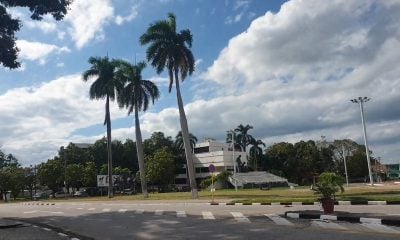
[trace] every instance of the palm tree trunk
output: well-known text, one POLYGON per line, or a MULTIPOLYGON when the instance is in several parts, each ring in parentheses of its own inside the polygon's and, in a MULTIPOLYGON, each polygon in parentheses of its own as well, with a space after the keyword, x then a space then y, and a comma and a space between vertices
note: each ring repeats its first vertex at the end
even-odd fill
POLYGON ((183 105, 182 99, 180 91, 179 82, 178 72, 179 71, 175 70, 175 81, 177 98, 178 106, 180 117, 181 131, 182 129, 182 136, 184 141, 184 145, 186 157, 190 183, 192 194, 192 198, 194 199, 198 199, 197 182, 196 184, 195 176, 195 172, 190 142, 189 133, 187 120, 183 105))
POLYGON ((110 118, 109 101, 109 97, 107 94, 106 107, 106 119, 105 119, 107 127, 107 141, 108 161, 108 177, 109 181, 108 190, 108 197, 111 198, 113 197, 113 188, 112 169, 112 158, 111 139, 111 122, 110 118))
POLYGON ((135 128, 136 140, 136 144, 138 160, 140 174, 141 184, 142 191, 144 198, 148 198, 147 183, 146 184, 145 168, 144 159, 143 148, 142 137, 140 127, 137 104, 135 104, 135 128))

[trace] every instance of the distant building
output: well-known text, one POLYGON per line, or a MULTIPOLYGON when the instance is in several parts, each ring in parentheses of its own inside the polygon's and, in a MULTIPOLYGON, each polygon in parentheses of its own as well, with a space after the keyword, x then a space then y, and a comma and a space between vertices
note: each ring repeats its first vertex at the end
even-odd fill
POLYGON ((387 177, 390 179, 400 179, 400 163, 395 163, 397 164, 385 164, 385 165, 387 169, 387 177))
POLYGON ((89 147, 93 146, 93 144, 87 143, 72 143, 71 141, 71 144, 78 148, 85 149, 89 148, 89 147))
MULTIPOLYGON (((214 165, 216 170, 214 174, 216 175, 225 170, 233 172, 234 164, 237 166, 237 162, 236 161, 238 158, 247 165, 246 152, 242 152, 240 148, 236 148, 234 152, 232 150, 232 144, 226 143, 222 143, 218 142, 214 139, 206 139, 204 142, 196 144, 194 150, 194 158, 193 158, 196 175, 196 182, 200 183, 202 179, 204 179, 210 176, 209 168, 210 164, 214 165)), ((189 182, 187 180, 186 165, 179 173, 176 177, 175 182, 178 185, 185 185, 189 182)))

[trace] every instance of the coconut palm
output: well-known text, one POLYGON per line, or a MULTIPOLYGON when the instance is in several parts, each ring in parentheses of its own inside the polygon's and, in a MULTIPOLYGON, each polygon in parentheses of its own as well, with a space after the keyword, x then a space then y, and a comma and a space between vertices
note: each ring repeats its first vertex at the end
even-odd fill
POLYGON ((140 43, 143 45, 149 44, 146 54, 147 55, 147 59, 156 70, 158 74, 164 71, 165 67, 168 71, 169 79, 169 91, 170 93, 174 83, 175 83, 178 106, 179 111, 181 128, 183 137, 187 164, 189 171, 189 176, 192 193, 192 198, 198 198, 197 187, 195 179, 195 174, 191 149, 190 146, 190 140, 188 126, 180 90, 180 80, 183 82, 187 76, 193 73, 195 64, 194 57, 190 49, 192 45, 192 35, 190 30, 188 29, 177 32, 176 25, 176 16, 169 12, 167 20, 160 20, 150 25, 146 32, 140 38, 140 43))
MULTIPOLYGON (((180 150, 184 150, 184 141, 182 135, 182 131, 179 131, 175 138, 175 143, 174 143, 176 148, 180 150)), ((190 143, 192 150, 194 149, 195 145, 196 144, 198 140, 197 137, 190 133, 189 132, 190 143)))
POLYGON ((236 128, 235 127, 234 131, 237 132, 236 139, 235 139, 239 144, 244 152, 246 152, 246 149, 249 144, 253 141, 255 141, 253 136, 252 136, 247 132, 251 129, 253 129, 253 126, 248 125, 244 126, 241 124, 236 128))
POLYGON ((90 69, 86 70, 82 75, 85 82, 94 76, 95 80, 90 87, 89 93, 90 99, 102 99, 106 98, 105 111, 105 118, 104 123, 107 127, 107 141, 108 163, 108 179, 109 177, 108 196, 109 198, 113 197, 112 165, 111 138, 111 122, 110 115, 109 102, 114 100, 117 95, 117 89, 121 89, 122 85, 115 77, 115 61, 110 61, 108 57, 90 57, 88 61, 91 65, 90 69))
POLYGON ((139 62, 138 64, 134 65, 122 60, 117 61, 118 68, 116 76, 119 81, 124 83, 124 87, 118 96, 118 100, 119 106, 128 108, 128 115, 130 115, 133 111, 135 115, 135 125, 136 145, 142 190, 143 196, 147 199, 148 195, 146 180, 146 174, 144 160, 143 145, 139 119, 139 111, 147 111, 150 101, 154 104, 154 101, 159 98, 159 91, 156 85, 152 81, 142 79, 141 73, 146 66, 145 62, 139 62))
POLYGON ((263 140, 257 140, 253 139, 253 141, 249 144, 253 145, 250 147, 249 153, 251 158, 252 158, 253 162, 253 167, 257 172, 258 163, 262 156, 262 150, 261 146, 266 146, 264 142, 261 141, 263 140))

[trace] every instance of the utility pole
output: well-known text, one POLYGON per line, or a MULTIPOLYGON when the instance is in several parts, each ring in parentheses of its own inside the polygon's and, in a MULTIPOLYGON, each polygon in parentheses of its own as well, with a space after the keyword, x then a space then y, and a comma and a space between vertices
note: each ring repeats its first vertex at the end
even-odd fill
POLYGON ((362 124, 363 128, 364 138, 366 152, 368 167, 370 182, 371 186, 373 186, 373 179, 372 175, 370 159, 369 152, 368 144, 367 135, 364 117, 364 110, 363 103, 367 102, 371 99, 367 97, 359 97, 356 99, 351 99, 350 101, 354 103, 358 103, 360 107, 362 124))

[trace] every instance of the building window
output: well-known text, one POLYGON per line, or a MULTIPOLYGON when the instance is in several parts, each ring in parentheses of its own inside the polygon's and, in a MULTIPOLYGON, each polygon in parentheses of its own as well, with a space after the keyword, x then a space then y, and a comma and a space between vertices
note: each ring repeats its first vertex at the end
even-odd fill
POLYGON ((208 173, 209 171, 208 167, 199 167, 201 168, 196 168, 196 173, 208 173))
POLYGON ((209 146, 204 146, 206 147, 199 147, 194 149, 194 153, 204 153, 209 152, 209 146))

